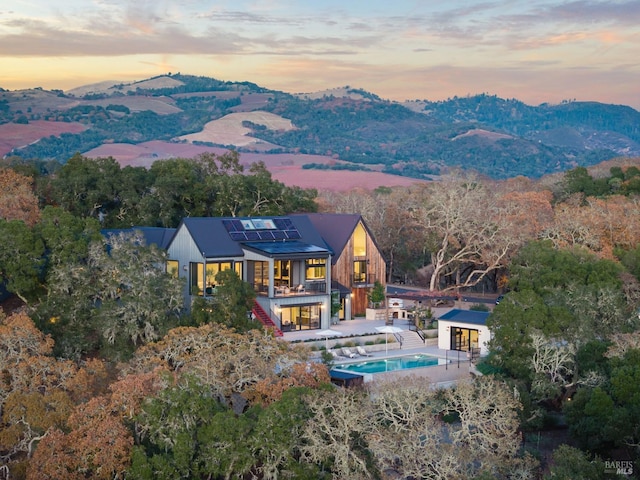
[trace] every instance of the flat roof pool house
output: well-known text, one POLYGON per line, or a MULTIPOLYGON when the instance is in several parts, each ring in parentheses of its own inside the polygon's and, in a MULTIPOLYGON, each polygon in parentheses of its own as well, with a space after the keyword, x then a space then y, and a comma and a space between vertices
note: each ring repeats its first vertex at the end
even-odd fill
POLYGON ((438 318, 438 348, 445 350, 453 350, 469 352, 483 356, 488 354, 488 343, 491 338, 491 333, 486 325, 486 321, 491 312, 476 311, 472 310, 453 309, 438 318))

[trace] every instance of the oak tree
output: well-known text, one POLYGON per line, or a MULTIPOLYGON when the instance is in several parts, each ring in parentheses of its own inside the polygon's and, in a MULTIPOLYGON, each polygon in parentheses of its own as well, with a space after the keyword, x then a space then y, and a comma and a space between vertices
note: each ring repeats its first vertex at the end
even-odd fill
POLYGON ((38 200, 33 190, 33 182, 32 178, 23 175, 10 168, 0 168, 0 219, 8 220, 19 220, 24 222, 27 226, 31 227, 38 222, 40 215, 38 200))

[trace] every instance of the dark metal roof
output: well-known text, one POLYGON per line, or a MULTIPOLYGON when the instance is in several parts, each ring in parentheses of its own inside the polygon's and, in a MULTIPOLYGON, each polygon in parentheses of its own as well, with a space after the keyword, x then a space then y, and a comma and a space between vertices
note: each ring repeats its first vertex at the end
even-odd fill
MULTIPOLYGON (((337 260, 337 256, 343 251, 352 234, 361 218, 359 214, 325 214, 311 213, 313 214, 304 214, 320 233, 334 254, 333 263, 337 260)), ((298 216, 292 214, 292 218, 298 216)))
POLYGON ((134 227, 133 230, 140 230, 145 238, 148 245, 154 244, 163 249, 166 249, 176 229, 174 228, 150 227, 134 227))
POLYGON ((439 317, 439 320, 453 321, 463 323, 479 325, 486 325, 486 321, 490 314, 490 312, 457 309, 453 309, 439 317))
POLYGON ((272 244, 284 244, 289 243, 313 245, 317 248, 324 249, 327 255, 331 252, 329 248, 318 231, 306 216, 302 215, 283 217, 246 217, 242 218, 224 217, 187 217, 182 220, 182 224, 188 229, 200 252, 207 258, 237 257, 243 255, 243 246, 248 245, 255 249, 258 244, 263 252, 272 244), (281 220, 290 219, 301 236, 296 241, 270 240, 250 242, 233 239, 223 222, 231 220, 254 220, 261 219, 281 220))
POLYGON ((346 296, 351 294, 351 289, 345 286, 339 282, 332 280, 331 285, 331 289, 334 290, 338 290, 340 293, 341 297, 346 297, 346 296))
POLYGON ((100 232, 106 237, 107 237, 121 233, 128 233, 136 231, 140 231, 144 237, 146 245, 155 245, 161 249, 166 250, 176 230, 175 228, 151 227, 134 226, 126 229, 104 229, 100 232))
POLYGON ((232 240, 222 222, 222 217, 188 217, 183 219, 181 223, 187 228, 198 248, 205 258, 239 257, 243 255, 242 246, 237 242, 232 240))

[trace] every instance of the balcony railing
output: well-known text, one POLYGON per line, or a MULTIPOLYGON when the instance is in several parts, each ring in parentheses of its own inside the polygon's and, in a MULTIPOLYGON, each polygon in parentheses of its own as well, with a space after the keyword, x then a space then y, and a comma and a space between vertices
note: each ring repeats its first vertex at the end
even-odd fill
POLYGON ((357 285, 361 286, 368 285, 373 285, 377 279, 375 274, 352 274, 351 280, 353 285, 357 285))
POLYGON ((318 294, 319 293, 326 293, 327 291, 327 285, 326 281, 322 280, 320 281, 309 281, 305 282, 305 288, 307 292, 318 294))
POLYGON ((326 281, 308 281, 303 284, 295 285, 297 286, 279 286, 274 289, 275 296, 307 295, 310 294, 321 294, 327 292, 326 281))

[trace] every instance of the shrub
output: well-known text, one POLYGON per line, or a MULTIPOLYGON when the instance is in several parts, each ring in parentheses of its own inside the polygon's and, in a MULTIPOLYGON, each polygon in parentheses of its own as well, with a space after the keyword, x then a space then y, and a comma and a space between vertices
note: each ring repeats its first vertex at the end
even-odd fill
POLYGON ((489 307, 485 304, 481 303, 477 303, 472 305, 469 307, 470 310, 487 312, 489 311, 489 307))

